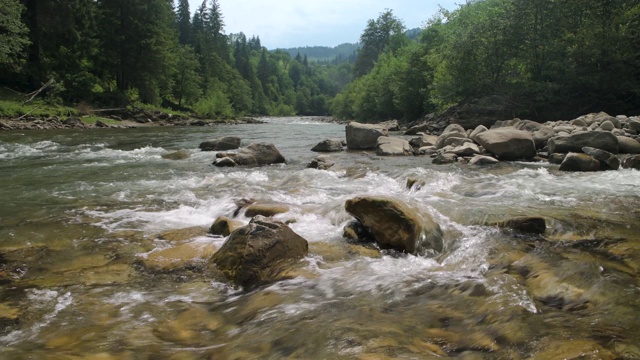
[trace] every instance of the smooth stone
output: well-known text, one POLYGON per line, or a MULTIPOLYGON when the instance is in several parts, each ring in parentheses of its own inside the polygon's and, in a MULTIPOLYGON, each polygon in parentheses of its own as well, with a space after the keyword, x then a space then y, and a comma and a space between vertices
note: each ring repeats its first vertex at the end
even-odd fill
POLYGON ((227 236, 232 232, 241 227, 245 225, 241 221, 234 220, 224 216, 219 216, 215 221, 210 227, 209 232, 214 235, 227 236))
POLYGON ((184 228, 165 231, 156 235, 156 238, 172 242, 179 242, 193 239, 193 238, 206 235, 206 228, 198 226, 194 226, 192 227, 184 228))
POLYGON ((227 136, 229 137, 224 137, 213 140, 200 143, 199 148, 203 151, 221 151, 238 149, 240 146, 241 140, 239 137, 227 136))
POLYGON ((620 166, 620 161, 617 156, 611 153, 602 150, 589 147, 585 147, 581 150, 585 153, 600 162, 601 168, 603 170, 618 170, 620 166))
POLYGON ((536 154, 536 149, 532 135, 528 132, 511 128, 500 128, 486 131, 477 136, 478 143, 489 152, 497 156, 501 160, 513 160, 532 159, 536 154))
POLYGON ((591 147, 607 151, 616 154, 619 152, 619 142, 615 135, 609 132, 589 131, 585 132, 577 132, 568 136, 562 137, 555 137, 549 140, 548 143, 549 153, 566 153, 573 152, 577 153, 581 152, 583 147, 591 147))
POLYGON ((190 157, 190 153, 185 150, 179 150, 177 151, 172 153, 164 154, 161 156, 163 159, 174 160, 182 160, 186 159, 190 157))
POLYGON ((619 142, 620 153, 623 154, 640 154, 640 142, 632 138, 624 136, 618 136, 617 138, 619 142))
MULTIPOLYGON (((226 154, 228 158, 230 158, 238 165, 252 165, 256 166, 286 163, 286 160, 279 151, 273 144, 265 143, 254 143, 242 148, 236 154, 226 154)), ((219 158, 213 165, 219 166, 219 158)))
MULTIPOLYGON (((460 146, 458 146, 452 149, 453 150, 449 150, 446 152, 454 154, 458 156, 471 156, 476 155, 480 153, 480 150, 477 144, 471 142, 467 142, 460 146)), ((469 139, 465 139, 465 140, 470 141, 469 139)))
POLYGON ((401 138, 382 136, 377 139, 376 154, 380 156, 407 156, 413 154, 413 149, 407 140, 401 138))
POLYGON ((387 128, 383 126, 375 124, 364 124, 356 122, 351 122, 346 127, 346 139, 348 148, 354 150, 365 150, 376 149, 378 138, 382 136, 387 136, 388 132, 387 128))
POLYGON ((462 132, 462 133, 454 131, 446 133, 444 133, 438 137, 438 139, 435 145, 437 149, 440 149, 446 146, 447 146, 446 143, 449 138, 466 138, 466 133, 462 132))
POLYGON ((432 160, 432 164, 438 165, 442 165, 454 163, 458 160, 458 156, 452 153, 438 153, 434 159, 432 160))
POLYGON ((466 137, 451 137, 447 139, 446 139, 444 143, 444 147, 443 148, 448 146, 457 147, 461 146, 464 144, 469 143, 473 143, 473 140, 470 139, 466 137))
POLYGON ((289 211, 289 207, 286 205, 274 203, 256 203, 250 205, 246 208, 245 215, 247 217, 253 217, 258 216, 271 217, 280 214, 285 213, 289 211))
POLYGON ((640 121, 638 120, 632 120, 630 119, 627 124, 629 129, 638 132, 640 132, 640 121))
POLYGON ((599 171, 601 167, 600 162, 589 155, 582 153, 569 153, 562 162, 560 166, 560 171, 581 172, 588 172, 599 171))
POLYGON ((640 155, 633 155, 623 158, 621 164, 622 168, 640 170, 640 155))
POLYGON ((499 160, 496 159, 492 157, 482 155, 478 155, 469 160, 469 164, 472 165, 490 165, 499 163, 499 160))
POLYGON ((553 164, 557 164, 557 165, 561 164, 564 160, 566 156, 566 154, 562 153, 554 153, 550 154, 548 159, 549 163, 553 164))
POLYGON ((429 155, 433 154, 437 152, 437 150, 435 146, 426 146, 418 149, 418 154, 421 155, 429 155))
POLYGON ((488 128, 483 125, 479 125, 473 130, 469 136, 469 138, 476 142, 477 142, 477 136, 482 133, 489 130, 488 129, 488 128))
POLYGON ((464 128, 461 125, 457 124, 450 124, 443 130, 442 134, 453 133, 453 132, 461 134, 466 134, 466 132, 464 128))
POLYGON ((141 259, 141 262, 146 269, 157 272, 165 272, 188 268, 196 268, 205 266, 210 258, 216 252, 216 247, 212 244, 208 242, 198 241, 183 244, 173 247, 153 252, 146 257, 141 259))
POLYGON ((344 151, 343 146, 344 147, 342 139, 327 139, 322 141, 312 148, 311 151, 318 152, 335 152, 344 151))
POLYGON ((615 129, 616 128, 614 124, 611 121, 607 120, 600 124, 600 129, 604 130, 605 131, 610 131, 615 129))
POLYGON ((420 137, 411 139, 409 142, 413 147, 421 148, 427 146, 434 146, 437 142, 438 137, 434 135, 430 135, 422 134, 420 137))
POLYGON ((213 164, 218 167, 235 167, 239 165, 229 157, 223 157, 218 159, 213 163, 213 164))

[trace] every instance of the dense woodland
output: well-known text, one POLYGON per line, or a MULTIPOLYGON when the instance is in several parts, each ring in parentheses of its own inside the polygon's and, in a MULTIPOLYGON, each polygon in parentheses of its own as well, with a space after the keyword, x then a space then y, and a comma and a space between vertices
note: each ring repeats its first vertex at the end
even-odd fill
POLYGON ((495 96, 505 99, 514 115, 539 120, 565 118, 600 110, 612 113, 638 114, 640 107, 640 0, 469 0, 452 11, 442 10, 424 23, 423 29, 407 31, 402 21, 388 9, 366 24, 356 53, 346 57, 342 54, 311 61, 307 55, 318 48, 299 48, 295 56, 284 50, 269 51, 261 45, 259 37, 225 33, 223 13, 217 0, 205 0, 194 12, 185 0, 25 0, 3 0, 0 15, 0 81, 3 87, 25 93, 33 91, 46 83, 52 84, 43 94, 49 101, 70 104, 86 103, 96 106, 147 104, 191 110, 204 116, 235 116, 245 114, 284 115, 333 115, 340 118, 373 121, 395 118, 411 121, 464 100, 495 96))

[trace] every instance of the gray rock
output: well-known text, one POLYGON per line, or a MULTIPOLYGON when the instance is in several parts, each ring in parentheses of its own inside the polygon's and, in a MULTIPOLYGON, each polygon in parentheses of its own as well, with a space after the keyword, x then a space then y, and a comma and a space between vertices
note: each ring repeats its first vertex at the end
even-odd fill
POLYGON ((221 151, 238 149, 240 146, 241 140, 239 137, 227 136, 229 137, 224 137, 209 141, 202 142, 198 147, 203 151, 221 151))
MULTIPOLYGON (((232 160, 238 165, 258 165, 256 166, 284 163, 287 161, 273 144, 263 143, 254 143, 240 149, 236 154, 230 153, 225 155, 232 160)), ((214 166, 220 166, 220 158, 214 162, 214 166)))
POLYGON ((573 132, 576 128, 574 126, 568 125, 558 125, 560 126, 555 126, 553 129, 554 133, 559 134, 557 133, 565 132, 569 134, 573 132))
MULTIPOLYGON (((449 150, 446 152, 454 154, 458 156, 470 156, 479 154, 480 152, 479 146, 473 143, 469 142, 462 145, 456 147, 451 150, 449 150)), ((470 139, 466 139, 464 140, 468 140, 470 139)))
POLYGON ((492 157, 480 155, 473 157, 469 162, 470 165, 490 165, 499 163, 499 160, 496 159, 492 157))
POLYGON ((623 158, 621 164, 622 168, 640 170, 640 155, 633 155, 623 158))
POLYGON ((637 132, 640 132, 640 121, 630 119, 627 124, 628 128, 637 132))
POLYGON ((592 157, 600 162, 601 170, 617 170, 620 166, 620 160, 613 154, 609 152, 602 150, 589 147, 584 147, 582 150, 584 153, 592 157))
POLYGON ((444 143, 444 147, 450 146, 455 147, 461 146, 466 143, 473 143, 473 140, 470 139, 465 137, 449 137, 444 143))
POLYGON ((566 154, 562 153, 552 153, 549 157, 548 159, 550 164, 561 164, 564 160, 566 156, 566 154))
POLYGON ((454 163, 457 161, 458 156, 452 153, 438 153, 434 159, 432 160, 432 164, 439 165, 454 163))
POLYGON ((589 155, 582 153, 568 153, 560 166, 560 171, 586 172, 599 171, 601 167, 600 162, 589 155))
POLYGON ((618 136, 617 138, 619 142, 619 145, 620 153, 625 154, 640 154, 640 142, 637 141, 632 138, 623 136, 618 136))
POLYGON ((218 167, 234 167, 239 165, 229 157, 222 157, 222 158, 215 159, 217 160, 212 164, 218 167))
POLYGON ((448 133, 455 132, 461 134, 466 134, 465 130, 461 125, 457 124, 450 124, 443 130, 442 134, 446 134, 448 133))
POLYGON ((619 145, 618 140, 614 135, 609 132, 595 131, 589 131, 585 132, 577 132, 568 136, 562 137, 556 136, 548 141, 549 153, 558 153, 581 152, 583 147, 591 147, 607 151, 616 154, 619 152, 619 145))
POLYGON ((443 148, 443 147, 447 146, 447 142, 449 138, 466 138, 466 133, 462 132, 462 133, 455 131, 450 131, 452 132, 444 133, 439 136, 435 146, 439 149, 443 148))
POLYGON ((378 138, 376 149, 376 154, 380 156, 405 156, 413 154, 413 149, 407 140, 400 138, 384 136, 378 138))
POLYGON ((607 120, 608 121, 604 121, 601 125, 600 123, 600 128, 603 130, 607 131, 611 131, 611 130, 615 129, 615 127, 614 125, 611 121, 607 120))
POLYGON ((472 140, 477 142, 477 136, 481 133, 488 131, 487 127, 483 126, 484 125, 479 125, 473 130, 469 136, 472 140))
POLYGON ((343 140, 341 139, 327 139, 322 141, 312 148, 311 151, 318 152, 336 152, 343 151, 343 140))
POLYGON ((427 146, 434 146, 437 142, 438 137, 433 135, 421 134, 421 136, 417 138, 412 139, 409 141, 411 146, 415 147, 420 148, 427 146))
POLYGON ((511 160, 532 159, 536 154, 536 150, 532 135, 528 132, 511 128, 500 128, 486 131, 477 136, 478 143, 491 153, 497 156, 501 160, 511 160))
POLYGON ((379 137, 388 135, 388 130, 383 126, 375 124, 363 124, 356 122, 350 122, 346 128, 346 134, 347 146, 349 149, 360 150, 366 150, 375 149, 377 145, 377 141, 379 137))
POLYGON ((389 131, 398 131, 399 129, 399 124, 398 120, 397 120, 393 119, 395 120, 390 120, 382 122, 377 125, 379 125, 385 128, 389 131))
POLYGON ((437 152, 437 149, 434 147, 436 146, 427 146, 419 148, 417 153, 420 155, 429 155, 433 154, 437 152))
POLYGON ((330 168, 336 164, 331 160, 331 158, 327 156, 319 156, 314 159, 308 164, 307 168, 311 168, 321 170, 326 170, 330 168))
POLYGON ((589 125, 582 119, 579 118, 574 120, 570 123, 574 126, 579 127, 584 127, 589 125))
POLYGON ((190 153, 185 150, 179 150, 174 152, 166 154, 161 155, 162 159, 173 160, 182 160, 186 159, 190 157, 190 153))

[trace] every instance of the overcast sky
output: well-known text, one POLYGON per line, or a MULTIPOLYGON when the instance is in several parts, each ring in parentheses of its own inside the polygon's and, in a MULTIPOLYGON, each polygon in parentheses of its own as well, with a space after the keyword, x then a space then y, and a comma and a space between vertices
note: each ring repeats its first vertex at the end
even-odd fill
MULTIPOLYGON (((334 46, 347 42, 352 43, 358 41, 368 19, 374 19, 387 8, 392 9, 395 15, 404 21, 405 26, 409 29, 419 27, 436 13, 440 4, 447 9, 452 9, 465 0, 439 0, 433 1, 403 0, 272 0, 218 0, 224 16, 226 34, 243 31, 248 37, 255 35, 260 36, 262 45, 269 49, 319 45, 326 46, 334 46)), ((201 4, 203 0, 189 0, 192 12, 201 4)))

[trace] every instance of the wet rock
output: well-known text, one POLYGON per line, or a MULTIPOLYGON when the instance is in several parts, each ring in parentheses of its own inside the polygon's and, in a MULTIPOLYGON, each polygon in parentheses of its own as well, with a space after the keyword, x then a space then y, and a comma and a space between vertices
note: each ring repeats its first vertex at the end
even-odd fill
POLYGON ((573 152, 577 153, 581 152, 583 147, 590 147, 607 151, 616 154, 619 152, 619 142, 615 135, 611 134, 610 132, 592 131, 579 131, 568 136, 560 137, 558 136, 553 138, 548 141, 549 153, 566 153, 573 152))
POLYGON ((560 153, 554 153, 550 155, 549 154, 548 162, 552 164, 557 164, 557 165, 561 164, 564 160, 566 156, 566 154, 560 153))
POLYGON ((160 339, 169 342, 181 345, 189 346, 206 345, 207 337, 203 334, 217 330, 224 325, 224 319, 218 314, 211 313, 203 308, 194 306, 190 309, 183 312, 174 319, 160 322, 153 328, 153 334, 160 339))
POLYGON ((218 167, 235 167, 239 165, 229 157, 222 157, 217 159, 216 160, 213 164, 218 167))
POLYGON ((421 253, 427 250, 434 250, 440 252, 443 248, 442 231, 437 223, 427 214, 421 214, 398 201, 390 198, 370 196, 360 196, 347 201, 345 205, 346 211, 360 221, 373 236, 378 244, 384 248, 390 248, 411 253, 421 253))
POLYGON ((250 289, 277 280, 288 265, 306 256, 308 252, 308 244, 306 240, 294 232, 283 223, 260 216, 256 216, 249 224, 238 229, 231 234, 219 251, 214 254, 212 261, 223 274, 230 280, 246 289, 250 289))
POLYGON ((174 160, 182 160, 186 159, 190 157, 190 153, 185 150, 178 150, 178 151, 166 154, 163 154, 162 157, 163 159, 174 160))
MULTIPOLYGON (((228 158, 229 158, 238 165, 249 165, 258 166, 285 163, 286 161, 277 148, 273 144, 263 143, 253 143, 241 149, 235 154, 226 154, 228 158)), ((221 166, 218 158, 213 164, 217 166, 221 166)))
POLYGON ((246 209, 245 216, 248 217, 262 216, 267 217, 271 217, 280 214, 285 213, 289 211, 289 207, 287 205, 274 203, 255 203, 250 205, 246 209))
POLYGON ((535 144, 531 134, 525 131, 517 130, 513 128, 501 128, 493 130, 489 130, 478 135, 477 138, 478 143, 488 151, 497 156, 501 160, 513 160, 532 159, 536 154, 535 144))
POLYGON ((619 147, 621 155, 622 154, 640 154, 640 142, 632 138, 624 136, 618 136, 617 138, 619 142, 619 147))
POLYGON ((327 139, 322 141, 312 148, 311 151, 318 152, 336 152, 343 151, 343 147, 344 147, 342 139, 327 139))
POLYGON ((335 165, 335 163, 331 161, 331 158, 327 156, 319 156, 315 158, 307 165, 307 168, 311 168, 321 170, 326 170, 330 168, 335 165))
POLYGON ((539 344, 539 351, 529 359, 534 360, 563 359, 600 360, 612 360, 617 358, 612 352, 604 348, 599 344, 592 340, 549 340, 539 344))
POLYGON ((519 217, 496 223, 499 228, 512 230, 519 233, 532 234, 543 234, 546 230, 546 222, 544 218, 540 217, 519 217))
POLYGON ((411 146, 407 140, 399 138, 385 136, 377 138, 376 154, 380 156, 407 156, 413 154, 413 150, 411 146))
POLYGON ((84 122, 79 118, 75 117, 72 116, 62 121, 63 124, 73 128, 85 128, 86 126, 84 122))
POLYGON ((473 130, 469 136, 470 139, 477 142, 477 136, 482 133, 489 130, 488 129, 488 128, 483 125, 479 125, 473 130))
MULTIPOLYGON (((473 143, 464 143, 464 144, 456 147, 451 150, 447 151, 447 153, 451 153, 456 155, 460 157, 460 156, 464 157, 476 155, 480 153, 480 149, 479 149, 478 145, 477 145, 473 143)), ((464 139, 467 140, 469 139, 464 139)))
POLYGON ((377 145, 377 141, 379 137, 388 135, 388 130, 383 126, 375 124, 363 124, 356 122, 350 122, 346 128, 346 134, 347 148, 355 150, 366 150, 375 149, 377 145))
POLYGON ((437 142, 438 137, 433 135, 422 134, 420 137, 416 138, 410 140, 410 145, 414 147, 421 148, 427 146, 434 146, 437 142))
POLYGON ((640 132, 640 120, 629 120, 627 124, 629 129, 638 132, 640 132))
POLYGON ((241 227, 245 225, 241 221, 234 220, 224 216, 221 216, 216 219, 214 223, 210 226, 209 233, 214 235, 227 236, 232 232, 241 227))
POLYGON ((601 170, 617 170, 620 166, 620 160, 613 154, 602 150, 589 147, 585 147, 581 150, 585 153, 600 162, 600 166, 601 170))
POLYGON ((165 249, 153 252, 146 257, 139 260, 147 270, 157 272, 166 272, 189 268, 200 268, 205 266, 216 250, 215 246, 208 242, 198 241, 188 243, 165 249))
POLYGON ((16 307, 9 303, 0 303, 0 325, 5 325, 5 326, 10 324, 15 323, 19 320, 21 313, 20 308, 16 307))
POLYGON ((438 153, 434 159, 432 160, 432 164, 439 165, 449 164, 457 162, 458 156, 452 153, 438 153))
POLYGON ((419 190, 426 184, 424 180, 413 178, 409 178, 406 182, 406 188, 410 190, 412 189, 419 190))
POLYGON ((179 242, 189 240, 197 237, 206 235, 206 228, 197 226, 185 228, 170 230, 160 233, 156 237, 160 239, 165 240, 172 242, 179 242))
POLYGON ((592 172, 601 170, 601 166, 600 162, 589 155, 582 153, 568 153, 560 166, 560 171, 583 172, 592 172))
POLYGON ((385 128, 389 131, 398 131, 399 129, 399 124, 398 120, 397 120, 393 119, 395 120, 390 120, 382 122, 377 125, 379 125, 385 128))
POLYGON ((238 149, 240 147, 241 139, 238 137, 228 136, 213 140, 200 143, 199 148, 203 151, 221 151, 238 149))
POLYGON ((470 165, 490 165, 499 163, 499 160, 489 156, 477 155, 470 159, 469 162, 470 165))
POLYGON ((435 146, 426 146, 419 148, 417 152, 418 155, 431 155, 437 152, 437 150, 435 146))
POLYGON ((359 220, 352 220, 345 225, 343 229, 343 237, 347 239, 352 241, 365 242, 371 242, 375 241, 375 238, 359 220))
POLYGON ((629 169, 633 169, 640 170, 640 155, 633 155, 623 158, 623 159, 621 163, 622 168, 629 169))
POLYGON ((501 348, 493 338, 489 334, 479 331, 466 331, 463 333, 437 328, 426 329, 424 333, 425 338, 435 340, 439 342, 443 342, 447 345, 445 347, 453 351, 460 352, 467 350, 476 350, 488 352, 494 352, 500 350, 501 348))

